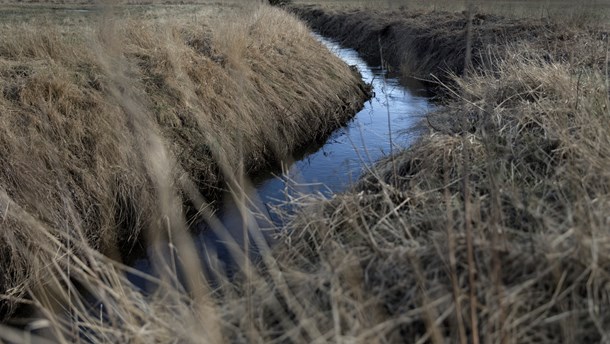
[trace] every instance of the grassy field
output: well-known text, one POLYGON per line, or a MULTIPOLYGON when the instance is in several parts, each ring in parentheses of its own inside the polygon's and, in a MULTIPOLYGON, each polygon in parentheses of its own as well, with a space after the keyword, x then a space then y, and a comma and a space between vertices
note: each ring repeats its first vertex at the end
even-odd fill
POLYGON ((194 11, 200 5, 123 8, 81 16, 34 5, 6 7, 2 17, 20 16, 25 11, 43 12, 42 19, 3 21, 0 43, 0 152, 0 217, 4 278, 6 301, 31 304, 37 317, 18 330, 2 326, 0 338, 15 342, 46 340, 61 342, 324 342, 509 343, 606 342, 610 341, 610 234, 607 214, 610 207, 610 103, 609 46, 601 2, 564 12, 566 2, 480 2, 471 18, 452 2, 389 4, 334 1, 311 7, 300 2, 289 8, 316 28, 375 58, 381 47, 384 63, 407 76, 436 81, 438 110, 425 118, 428 130, 414 146, 382 160, 347 192, 325 200, 306 194, 289 201, 300 210, 288 216, 279 244, 253 264, 245 251, 232 250, 241 271, 231 281, 219 274, 213 288, 207 283, 186 230, 185 199, 221 233, 223 229, 206 207, 207 187, 226 181, 240 202, 245 224, 252 218, 246 207, 247 172, 270 157, 279 157, 315 133, 328 131, 349 116, 338 109, 355 108, 364 95, 355 75, 312 40, 304 26, 280 10, 254 6, 239 14, 218 5, 194 11), (171 236, 172 245, 156 251, 161 277, 142 276, 159 287, 148 295, 134 288, 126 279, 127 268, 111 258, 120 232, 137 228, 171 236), (499 16, 506 3, 510 16, 499 16))
POLYGON ((53 4, 46 2, 19 3, 11 2, 0 6, 0 15, 3 24, 34 23, 44 20, 51 21, 55 24, 61 24, 65 26, 72 24, 91 24, 104 15, 116 18, 147 19, 151 20, 158 19, 174 19, 178 18, 182 21, 191 20, 194 24, 198 19, 200 23, 204 21, 208 22, 213 18, 221 18, 234 15, 243 9, 243 5, 238 2, 225 1, 221 3, 213 3, 209 1, 204 1, 196 3, 177 5, 167 4, 115 5, 107 5, 103 2, 95 4, 90 3, 76 4, 59 3, 53 4))

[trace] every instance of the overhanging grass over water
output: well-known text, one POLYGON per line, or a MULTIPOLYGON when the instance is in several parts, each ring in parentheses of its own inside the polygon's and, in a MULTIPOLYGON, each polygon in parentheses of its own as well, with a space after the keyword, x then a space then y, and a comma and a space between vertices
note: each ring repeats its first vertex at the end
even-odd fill
POLYGON ((213 14, 206 7, 201 15, 163 16, 150 19, 124 14, 117 18, 101 9, 89 22, 81 23, 47 20, 26 24, 15 23, 3 25, 0 40, 0 185, 1 189, 0 288, 10 296, 2 305, 11 305, 25 293, 47 293, 64 283, 59 275, 58 286, 45 280, 72 263, 66 256, 74 254, 82 260, 89 246, 117 259, 141 237, 155 243, 156 236, 173 238, 172 231, 184 231, 196 212, 204 211, 225 186, 287 157, 294 149, 326 135, 349 119, 367 96, 359 76, 311 37, 307 28, 287 13, 270 7, 254 6, 213 14))
POLYGON ((307 154, 303 159, 288 167, 287 176, 289 180, 285 187, 278 187, 277 183, 284 184, 283 180, 275 178, 258 184, 258 193, 266 200, 271 201, 275 198, 281 198, 281 193, 287 188, 302 193, 318 193, 329 195, 343 191, 359 179, 360 175, 382 157, 390 154, 393 150, 397 150, 408 146, 417 140, 419 125, 432 106, 428 101, 425 85, 414 80, 409 88, 401 85, 397 74, 388 74, 388 68, 380 66, 372 66, 362 59, 355 50, 342 47, 336 42, 317 35, 315 36, 332 52, 359 71, 364 81, 372 86, 373 96, 347 125, 335 131, 328 141, 315 152, 307 154))

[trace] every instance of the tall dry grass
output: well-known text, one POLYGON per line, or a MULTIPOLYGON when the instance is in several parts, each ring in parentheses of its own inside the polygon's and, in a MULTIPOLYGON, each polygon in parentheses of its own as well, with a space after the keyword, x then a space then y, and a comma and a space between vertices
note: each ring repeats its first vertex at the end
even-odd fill
POLYGON ((605 342, 609 336, 610 306, 607 287, 609 263, 606 245, 610 236, 606 219, 609 203, 605 153, 609 102, 605 75, 599 70, 588 70, 580 76, 564 64, 546 61, 532 50, 520 46, 499 61, 493 70, 459 79, 459 97, 442 111, 455 116, 468 116, 468 127, 451 132, 433 131, 412 148, 385 160, 350 192, 328 201, 316 201, 294 222, 279 260, 289 262, 287 269, 297 269, 302 277, 296 292, 302 299, 315 300, 309 311, 327 331, 342 339, 419 342, 474 342, 473 329, 478 329, 480 342, 506 343, 559 342, 605 342), (398 165, 399 185, 395 186, 394 164, 398 165), (474 279, 470 281, 469 272, 474 270, 474 279))
MULTIPOLYGON (((278 245, 277 259, 296 300, 306 300, 297 314, 321 335, 307 340, 369 342, 551 343, 562 342, 607 342, 610 337, 609 271, 607 214, 609 189, 606 156, 610 113, 607 33, 587 25, 528 32, 527 36, 503 36, 500 46, 473 47, 473 56, 481 57, 475 68, 447 83, 442 75, 435 76, 450 97, 428 120, 429 132, 414 146, 379 162, 352 190, 328 200, 305 200, 302 210, 289 225, 282 245, 278 245)), ((346 41, 374 45, 380 31, 384 27, 383 12, 372 15, 358 11, 338 12, 317 8, 313 21, 325 16, 326 29, 339 36, 355 31, 339 19, 349 17, 356 25, 360 14, 361 34, 346 41)), ((262 325, 269 333, 288 331, 272 319, 262 325)), ((396 31, 413 29, 409 18, 391 24, 396 31)), ((449 64, 464 63, 465 51, 447 56, 449 64)), ((506 20, 511 27, 519 25, 512 20, 497 18, 499 27, 506 20)), ((421 14, 427 21, 442 15, 421 14)), ((490 34, 474 27, 473 35, 490 34)), ((437 32, 442 22, 425 32, 437 32)), ((412 49, 411 45, 399 45, 396 49, 412 49)), ((414 33, 410 41, 422 38, 414 33)))
MULTIPOLYGON (((473 50, 485 61, 467 75, 454 76, 445 93, 453 96, 429 118, 430 129, 415 146, 382 160, 349 191, 326 200, 305 195, 291 200, 302 209, 289 217, 282 239, 273 252, 264 252, 259 263, 254 265, 238 250, 234 251, 242 271, 232 280, 218 280, 213 290, 203 278, 183 229, 184 223, 171 177, 158 165, 172 155, 158 147, 162 133, 137 149, 149 157, 167 157, 145 160, 145 168, 160 199, 161 214, 172 237, 172 255, 159 257, 158 264, 168 272, 159 279, 147 276, 157 287, 149 296, 135 289, 123 276, 127 268, 99 254, 68 231, 55 231, 4 192, 1 204, 9 206, 2 218, 19 220, 51 244, 40 247, 45 256, 61 254, 64 259, 39 261, 56 263, 36 280, 47 283, 31 295, 41 320, 28 325, 25 332, 3 328, 2 337, 24 342, 46 338, 62 342, 80 341, 205 342, 497 342, 506 343, 605 342, 609 339, 608 248, 608 130, 609 107, 608 42, 598 31, 574 27, 567 44, 549 40, 570 49, 547 50, 548 45, 529 40, 514 41, 490 50, 473 50), (186 281, 178 280, 179 270, 188 270, 186 281)), ((80 215, 70 201, 63 208, 77 224, 80 215)), ((233 178, 231 185, 245 203, 241 178, 233 178)), ((232 165, 221 163, 219 167, 229 171, 232 165)), ((252 216, 241 207, 243 218, 252 216)))
MULTIPOLYGON (((75 26, 49 21, 3 25, 0 41, 0 143, 1 237, 0 288, 5 296, 2 304, 6 312, 27 293, 35 299, 44 294, 44 306, 71 310, 63 297, 71 278, 88 287, 92 275, 114 273, 91 248, 117 260, 140 239, 181 235, 167 232, 186 230, 186 222, 207 208, 227 183, 288 158, 293 149, 324 136, 349 119, 367 95, 358 76, 311 37, 307 28, 285 12, 268 7, 253 6, 218 18, 204 17, 145 19, 117 18, 101 13, 92 23, 75 26), (61 294, 48 296, 48 289, 61 294)), ((99 276, 99 284, 121 278, 99 276)), ((113 291, 114 285, 94 289, 113 291)))

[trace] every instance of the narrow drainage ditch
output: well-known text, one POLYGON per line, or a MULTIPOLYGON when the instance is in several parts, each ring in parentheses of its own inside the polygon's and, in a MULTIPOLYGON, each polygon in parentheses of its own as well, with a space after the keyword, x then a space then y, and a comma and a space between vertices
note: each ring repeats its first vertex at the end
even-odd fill
MULTIPOLYGON (((235 259, 247 248, 248 256, 259 257, 259 250, 273 245, 273 236, 281 226, 281 218, 272 210, 288 203, 290 198, 310 194, 318 194, 328 197, 343 191, 356 181, 363 172, 381 158, 390 154, 392 150, 408 147, 418 137, 417 128, 423 116, 431 110, 433 106, 423 85, 414 80, 405 87, 398 79, 381 66, 372 66, 366 63, 355 50, 342 47, 336 42, 315 34, 315 38, 346 63, 358 69, 364 81, 373 87, 373 96, 348 124, 338 129, 322 144, 314 144, 294 154, 294 160, 283 162, 284 173, 270 172, 260 174, 250 181, 250 190, 244 192, 240 203, 235 201, 235 193, 227 194, 215 215, 218 220, 214 226, 202 221, 193 235, 193 242, 200 255, 203 269, 209 281, 214 281, 220 274, 229 276, 241 266, 240 259, 235 259), (249 245, 245 245, 244 238, 248 238, 249 245)), ((156 276, 150 257, 135 259, 132 265, 135 269, 156 276)), ((143 291, 154 287, 147 285, 146 279, 130 274, 131 281, 143 291)), ((148 248, 149 257, 153 248, 148 248)), ((181 273, 178 266, 178 281, 181 273)), ((169 255, 169 251, 161 254, 169 255)))

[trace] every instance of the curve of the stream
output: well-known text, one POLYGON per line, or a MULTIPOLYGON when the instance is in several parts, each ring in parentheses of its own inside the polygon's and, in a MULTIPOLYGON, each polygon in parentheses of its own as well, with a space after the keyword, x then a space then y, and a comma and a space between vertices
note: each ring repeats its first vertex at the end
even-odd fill
MULTIPOLYGON (((241 196, 235 196, 236 192, 228 194, 216 215, 218 220, 216 224, 202 223, 202 229, 194 234, 193 241, 202 258, 203 267, 209 278, 214 279, 215 271, 221 271, 224 275, 240 265, 240 259, 236 259, 244 249, 244 237, 248 236, 250 255, 272 242, 272 236, 281 226, 281 221, 272 209, 286 203, 290 198, 305 194, 317 194, 327 197, 344 190, 377 160, 397 149, 408 147, 416 138, 417 132, 413 130, 421 121, 422 116, 433 107, 425 95, 425 90, 416 83, 407 88, 401 84, 397 78, 389 76, 386 69, 368 65, 355 50, 341 47, 335 42, 314 34, 320 42, 349 65, 356 66, 365 81, 373 86, 374 95, 347 125, 336 130, 324 144, 313 145, 301 152, 295 153, 295 159, 284 163, 284 173, 278 175, 271 172, 258 176, 241 196), (238 203, 235 198, 242 199, 238 203)), ((149 258, 136 259, 133 266, 140 271, 155 275, 149 258)), ((144 280, 135 276, 129 276, 136 285, 145 288, 144 280)))

